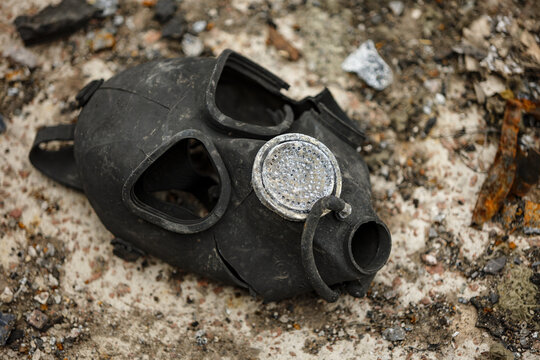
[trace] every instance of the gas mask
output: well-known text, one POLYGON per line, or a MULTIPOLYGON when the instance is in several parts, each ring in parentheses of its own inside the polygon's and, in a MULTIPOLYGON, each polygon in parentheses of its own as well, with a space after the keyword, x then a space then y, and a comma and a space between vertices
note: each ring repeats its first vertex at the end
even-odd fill
POLYGON ((388 261, 391 245, 390 233, 372 209, 368 169, 356 150, 365 136, 337 104, 328 90, 297 102, 279 92, 289 87, 285 82, 260 66, 233 51, 226 50, 217 58, 177 58, 147 63, 127 70, 106 81, 92 81, 76 97, 83 108, 76 124, 39 129, 30 156, 31 163, 46 175, 70 187, 83 191, 102 222, 114 236, 115 253, 130 261, 140 254, 150 254, 184 270, 245 288, 270 302, 314 290, 327 301, 336 301, 342 288, 355 296, 363 296, 375 274, 388 261), (74 144, 53 150, 42 145, 54 140, 72 140, 74 144))

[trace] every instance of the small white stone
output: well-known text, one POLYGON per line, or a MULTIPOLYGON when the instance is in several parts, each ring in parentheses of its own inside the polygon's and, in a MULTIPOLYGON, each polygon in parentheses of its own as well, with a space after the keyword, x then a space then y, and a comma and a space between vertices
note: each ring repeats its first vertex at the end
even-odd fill
POLYGON ((113 23, 115 27, 121 26, 124 22, 124 17, 121 15, 116 15, 113 20, 113 23))
POLYGON ((425 254, 423 257, 424 262, 429 265, 433 265, 432 266, 437 264, 437 260, 435 256, 431 254, 425 254))
POLYGON ((49 286, 53 287, 57 287, 59 284, 58 278, 57 280, 52 274, 48 274, 48 280, 49 286))
POLYGON ((411 11, 411 15, 412 19, 416 20, 420 18, 422 14, 422 11, 419 9, 414 9, 411 11))
POLYGON ((182 49, 185 55, 189 57, 194 57, 198 56, 202 53, 204 49, 204 45, 202 41, 197 37, 193 35, 189 34, 185 34, 183 38, 181 44, 182 42, 182 49))
POLYGON ((76 327, 75 327, 70 331, 70 335, 69 333, 68 337, 74 339, 78 337, 82 331, 82 330, 76 327))
POLYGON ((19 93, 19 89, 15 87, 10 87, 9 89, 8 87, 7 95, 10 96, 14 96, 18 94, 19 93))
POLYGON ((49 298, 49 293, 47 292, 42 292, 38 294, 33 298, 42 305, 46 304, 49 298))
POLYGON ((372 40, 368 40, 363 43, 344 60, 341 66, 344 71, 350 72, 354 72, 370 86, 379 91, 384 89, 390 85, 393 81, 393 74, 391 69, 389 66, 379 54, 372 40))
POLYGON ((193 23, 192 28, 192 29, 195 33, 199 33, 203 32, 206 28, 207 26, 207 22, 204 20, 200 20, 193 23))
POLYGON ((36 350, 33 355, 32 358, 32 360, 40 360, 42 356, 42 353, 40 349, 36 349, 36 350))
POLYGON ((40 207, 42 211, 46 211, 48 209, 49 205, 47 201, 44 201, 42 202, 40 207))
POLYGON ((440 93, 437 93, 435 96, 435 103, 439 105, 444 105, 446 100, 444 95, 440 93))
POLYGON ((37 253, 36 249, 32 246, 29 246, 27 252, 29 256, 34 258, 37 257, 37 253))
POLYGON ((11 303, 13 301, 13 297, 14 295, 12 291, 9 287, 5 287, 4 291, 0 295, 0 302, 7 304, 11 303))
POLYGON ((440 91, 442 87, 442 83, 441 79, 427 79, 429 80, 425 80, 423 84, 426 89, 433 93, 436 93, 440 91))
POLYGON ((289 320, 289 318, 287 314, 285 314, 283 315, 279 318, 279 321, 282 323, 287 323, 289 320))
POLYGON ((55 254, 56 250, 53 244, 49 242, 46 247, 47 249, 46 256, 51 257, 53 257, 55 254))
POLYGON ((394 14, 394 15, 399 16, 403 13, 404 7, 404 3, 401 1, 390 1, 388 5, 388 6, 390 9, 394 14))
POLYGON ((54 296, 53 294, 53 299, 55 303, 56 304, 60 304, 61 302, 61 296, 59 294, 55 294, 54 296))

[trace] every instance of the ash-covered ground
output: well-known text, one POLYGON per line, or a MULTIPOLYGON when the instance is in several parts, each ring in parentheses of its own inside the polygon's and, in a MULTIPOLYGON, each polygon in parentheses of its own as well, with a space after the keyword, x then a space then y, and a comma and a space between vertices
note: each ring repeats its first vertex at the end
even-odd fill
MULTIPOLYGON (((0 358, 59 359, 263 359, 267 358, 346 359, 537 359, 540 351, 539 230, 525 211, 540 201, 540 190, 537 183, 524 195, 507 200, 503 211, 479 227, 471 226, 473 209, 498 147, 507 99, 516 98, 535 101, 539 98, 540 50, 539 4, 535 1, 360 1, 340 0, 300 1, 192 0, 172 1, 178 8, 159 8, 154 0, 88 1, 102 8, 101 16, 91 16, 78 30, 25 46, 13 22, 18 16, 36 14, 58 0, 1 1, 0 7, 0 112, 6 129, 0 136, 0 313, 8 324, 0 330, 0 358), (347 113, 361 124, 369 139, 359 151, 372 171, 374 206, 393 234, 393 250, 388 264, 378 273, 365 299, 343 295, 331 305, 311 294, 268 305, 244 291, 189 274, 148 256, 130 264, 112 255, 112 235, 100 223, 84 195, 56 184, 31 167, 27 156, 38 127, 77 121, 76 93, 90 80, 110 77, 124 69, 151 60, 181 56, 213 56, 230 47, 266 67, 291 84, 288 95, 297 98, 315 94, 327 86, 347 113), (393 83, 383 91, 374 90, 355 75, 341 70, 342 60, 369 38, 393 70, 393 83)), ((524 114, 519 126, 519 147, 533 151, 540 150, 538 112, 524 114)))

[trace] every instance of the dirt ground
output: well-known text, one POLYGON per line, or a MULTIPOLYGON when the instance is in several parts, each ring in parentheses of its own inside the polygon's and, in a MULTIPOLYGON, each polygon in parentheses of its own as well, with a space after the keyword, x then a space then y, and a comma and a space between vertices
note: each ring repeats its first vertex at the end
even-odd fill
MULTIPOLYGON (((34 14, 58 0, 4 0, 0 5, 0 113, 7 128, 0 138, 0 312, 17 316, 6 345, 0 347, 0 359, 267 359, 298 358, 315 359, 538 359, 540 350, 539 234, 518 224, 509 229, 499 214, 479 228, 470 225, 475 202, 498 147, 506 97, 539 100, 540 48, 540 7, 537 1, 403 1, 400 5, 377 1, 328 0, 312 1, 181 0, 176 16, 183 16, 190 41, 163 38, 164 26, 155 20, 155 0, 121 0, 112 15, 93 19, 72 34, 25 47, 13 23, 18 15, 34 14), (93 79, 107 78, 124 69, 150 60, 196 54, 217 55, 226 48, 234 49, 273 71, 292 85, 287 94, 297 99, 328 87, 346 112, 364 128, 369 140, 359 151, 370 167, 376 210, 392 231, 393 247, 389 263, 378 273, 365 299, 343 295, 331 305, 311 294, 267 305, 240 289, 216 283, 172 267, 153 257, 144 257, 131 264, 112 255, 112 235, 101 224, 84 195, 58 185, 33 168, 27 158, 37 127, 77 121, 78 109, 73 105, 77 91, 93 79), (394 83, 383 91, 373 90, 355 75, 343 72, 341 62, 369 38, 393 70, 394 83), (289 53, 267 43, 269 19, 301 55, 293 62, 289 53)), ((540 150, 538 118, 525 115, 520 126, 520 146, 540 150)), ((520 201, 540 202, 540 189, 537 183, 520 201)))

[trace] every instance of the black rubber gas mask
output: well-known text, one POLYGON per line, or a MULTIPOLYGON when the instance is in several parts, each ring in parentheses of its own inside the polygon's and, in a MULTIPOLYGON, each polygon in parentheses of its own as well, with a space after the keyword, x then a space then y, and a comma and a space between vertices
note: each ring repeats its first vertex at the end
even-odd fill
POLYGON ((141 253, 151 254, 185 270, 246 288, 270 302, 314 290, 327 301, 336 301, 340 286, 356 296, 363 296, 373 277, 388 259, 391 246, 390 233, 372 210, 368 169, 356 150, 365 136, 339 107, 328 90, 297 102, 280 93, 289 86, 265 69, 232 51, 225 51, 217 58, 179 58, 152 62, 129 69, 104 82, 92 82, 76 96, 83 108, 76 124, 45 128, 38 132, 29 158, 35 167, 57 181, 84 192, 104 225, 114 234, 115 252, 128 260, 141 253), (54 150, 44 148, 42 144, 53 140, 73 140, 73 145, 54 150))

